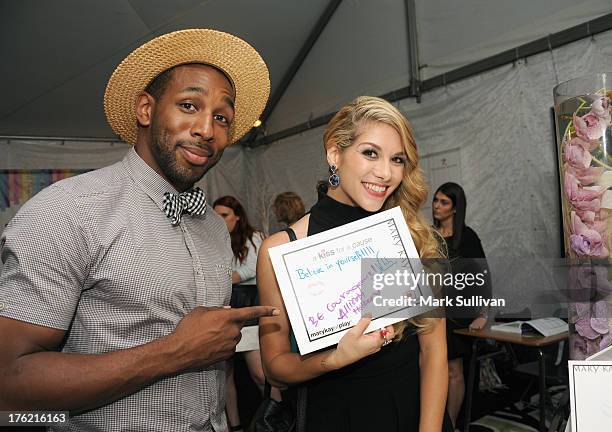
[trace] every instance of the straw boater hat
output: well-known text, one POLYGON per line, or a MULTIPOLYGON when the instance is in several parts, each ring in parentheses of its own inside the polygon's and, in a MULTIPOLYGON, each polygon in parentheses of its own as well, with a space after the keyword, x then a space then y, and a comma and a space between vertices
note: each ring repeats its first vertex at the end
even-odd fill
POLYGON ((188 29, 165 34, 146 43, 129 54, 114 71, 107 85, 104 97, 104 107, 107 119, 112 128, 125 142, 135 145, 137 135, 137 122, 135 107, 138 95, 150 84, 153 79, 166 70, 178 65, 190 63, 199 63, 211 65, 223 71, 232 83, 235 93, 235 114, 230 131, 230 142, 234 143, 251 129, 265 107, 270 92, 270 84, 267 66, 255 49, 244 41, 230 34, 210 29, 188 29))

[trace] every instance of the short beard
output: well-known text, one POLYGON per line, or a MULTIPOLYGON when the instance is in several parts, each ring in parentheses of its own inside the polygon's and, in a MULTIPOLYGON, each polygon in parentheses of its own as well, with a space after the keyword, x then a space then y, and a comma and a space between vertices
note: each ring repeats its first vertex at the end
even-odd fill
POLYGON ((186 143, 183 141, 179 141, 173 147, 167 132, 159 129, 153 124, 151 128, 151 152, 157 164, 169 182, 178 190, 186 190, 190 188, 206 174, 206 172, 218 162, 223 152, 219 152, 215 153, 211 146, 207 144, 202 145, 194 144, 209 151, 209 160, 201 172, 189 170, 179 164, 176 159, 175 147, 186 143))

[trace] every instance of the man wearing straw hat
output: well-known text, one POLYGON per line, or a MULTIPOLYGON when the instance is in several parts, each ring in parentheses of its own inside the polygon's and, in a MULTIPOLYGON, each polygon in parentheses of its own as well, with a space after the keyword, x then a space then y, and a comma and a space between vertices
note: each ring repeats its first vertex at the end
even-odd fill
POLYGON ((2 240, 3 273, 0 277, 0 410, 70 410, 71 418, 54 423, 53 430, 172 431, 223 431, 227 429, 224 411, 224 361, 233 354, 244 321, 278 313, 271 307, 261 306, 234 310, 224 307, 230 300, 232 252, 225 223, 207 204, 202 191, 192 186, 219 160, 225 148, 247 132, 263 110, 269 93, 268 69, 258 53, 245 42, 227 33, 193 28, 161 36, 136 49, 116 68, 105 90, 104 105, 109 124, 122 139, 134 146, 123 160, 111 166, 56 183, 28 201, 5 230, 2 240))

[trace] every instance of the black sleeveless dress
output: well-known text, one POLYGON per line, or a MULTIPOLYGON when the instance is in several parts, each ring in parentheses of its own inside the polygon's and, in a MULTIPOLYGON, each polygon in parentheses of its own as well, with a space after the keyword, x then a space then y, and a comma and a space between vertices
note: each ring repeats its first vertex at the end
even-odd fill
MULTIPOLYGON (((471 295, 484 297, 488 299, 492 298, 490 271, 486 262, 485 254, 480 240, 475 231, 468 226, 464 226, 458 249, 453 248, 454 236, 444 238, 447 245, 452 272, 469 274, 486 273, 485 284, 481 287, 471 287, 471 295)), ((471 352, 472 338, 455 334, 454 330, 468 327, 481 311, 482 307, 446 307, 447 345, 448 360, 467 357, 471 352)), ((450 287, 445 287, 445 297, 453 299, 462 292, 450 287)))
MULTIPOLYGON (((420 404, 419 344, 414 328, 409 327, 401 342, 389 344, 376 353, 348 366, 305 383, 307 389, 306 431, 311 432, 349 432, 368 431, 403 432, 418 431, 420 404)), ((325 195, 311 210, 308 231, 309 236, 362 218, 372 214, 362 209, 342 204, 325 195)), ((443 431, 453 431, 447 416, 446 416, 443 431)))

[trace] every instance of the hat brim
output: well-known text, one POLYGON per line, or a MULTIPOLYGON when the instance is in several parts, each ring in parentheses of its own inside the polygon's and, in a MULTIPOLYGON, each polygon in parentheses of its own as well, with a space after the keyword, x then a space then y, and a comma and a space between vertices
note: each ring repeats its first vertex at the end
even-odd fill
POLYGON ((224 72, 232 82, 235 92, 235 113, 230 132, 230 142, 234 143, 249 131, 261 114, 267 102, 270 90, 270 84, 267 66, 256 50, 243 40, 227 33, 209 29, 187 29, 166 34, 149 41, 129 54, 114 71, 107 85, 104 97, 104 108, 107 119, 114 132, 127 143, 134 145, 136 142, 138 125, 135 110, 137 98, 153 79, 166 70, 182 64, 199 63, 213 66, 224 72))

